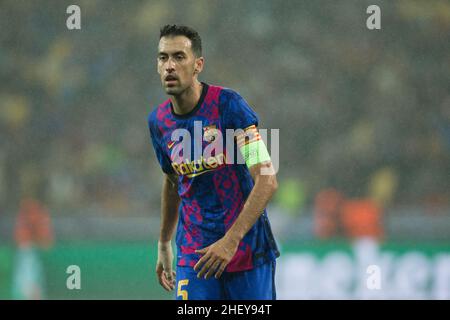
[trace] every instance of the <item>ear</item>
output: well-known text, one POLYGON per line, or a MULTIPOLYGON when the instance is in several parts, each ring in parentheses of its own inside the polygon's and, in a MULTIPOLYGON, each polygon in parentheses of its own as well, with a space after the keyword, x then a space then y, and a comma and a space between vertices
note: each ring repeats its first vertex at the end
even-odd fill
POLYGON ((204 63, 204 58, 202 57, 198 57, 200 58, 196 58, 195 63, 195 65, 194 74, 198 74, 202 72, 204 63))
POLYGON ((161 73, 161 68, 159 63, 158 62, 156 67, 157 69, 157 73, 161 75, 162 71, 161 73))

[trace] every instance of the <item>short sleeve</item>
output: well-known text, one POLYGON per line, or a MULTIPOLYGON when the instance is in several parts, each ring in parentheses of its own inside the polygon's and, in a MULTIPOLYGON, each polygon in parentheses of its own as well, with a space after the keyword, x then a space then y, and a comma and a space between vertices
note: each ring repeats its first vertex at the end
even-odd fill
POLYGON ((153 113, 148 116, 148 123, 150 134, 150 136, 155 153, 159 163, 163 172, 167 174, 173 174, 174 172, 167 154, 165 154, 161 144, 162 142, 162 138, 158 129, 156 125, 156 120, 153 113))
POLYGON ((258 126, 258 119, 257 115, 243 98, 236 92, 228 89, 224 89, 222 93, 221 100, 221 104, 223 108, 222 115, 223 124, 225 128, 232 129, 244 129, 252 125, 258 126))

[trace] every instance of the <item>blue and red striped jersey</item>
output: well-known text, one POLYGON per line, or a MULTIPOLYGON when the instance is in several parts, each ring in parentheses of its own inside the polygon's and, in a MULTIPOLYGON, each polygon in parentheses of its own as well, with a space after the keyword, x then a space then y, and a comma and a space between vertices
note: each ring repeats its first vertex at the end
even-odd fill
MULTIPOLYGON (((242 129, 258 125, 258 117, 244 99, 236 92, 230 89, 204 83, 199 103, 188 114, 178 115, 174 113, 170 98, 159 106, 147 117, 151 139, 157 158, 163 172, 178 175, 178 193, 181 199, 176 238, 178 266, 194 266, 200 257, 195 251, 208 246, 220 239, 231 226, 239 215, 254 184, 247 165, 236 163, 236 147, 232 148, 234 155, 227 154, 226 145, 226 129, 242 129), (179 152, 183 140, 173 139, 177 129, 185 129, 191 137, 200 136, 195 124, 201 124, 200 141, 191 141, 192 152, 186 152, 185 148, 179 152), (203 157, 203 152, 193 152, 199 148, 204 151, 213 141, 215 137, 221 137, 223 149, 222 151, 213 150, 210 157, 203 157), (226 161, 227 157, 232 157, 235 161, 226 161)), ((227 272, 243 271, 273 260, 280 255, 274 239, 266 209, 262 214, 240 243, 236 254, 226 268, 227 272)))

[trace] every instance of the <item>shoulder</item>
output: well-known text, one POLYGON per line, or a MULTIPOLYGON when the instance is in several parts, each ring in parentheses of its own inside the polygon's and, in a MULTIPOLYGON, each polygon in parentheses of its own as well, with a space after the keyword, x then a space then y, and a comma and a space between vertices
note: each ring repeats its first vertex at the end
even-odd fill
POLYGON ((223 88, 221 92, 220 101, 221 106, 225 111, 226 112, 238 112, 245 111, 245 112, 249 111, 253 112, 252 108, 250 106, 246 100, 241 96, 241 94, 234 90, 229 88, 223 88))
POLYGON ((224 87, 221 90, 221 95, 220 93, 221 101, 225 102, 229 102, 235 100, 243 100, 242 96, 236 91, 232 89, 224 87))
POLYGON ((251 125, 258 125, 258 117, 254 110, 250 106, 244 98, 236 91, 232 89, 228 88, 223 88, 221 93, 220 104, 221 115, 223 123, 226 128, 245 128, 251 125))
POLYGON ((170 99, 167 99, 167 100, 155 107, 153 109, 148 115, 147 119, 149 127, 157 127, 160 122, 164 120, 168 113, 170 113, 170 99))
POLYGON ((222 88, 219 101, 221 108, 222 109, 226 112, 237 112, 241 110, 242 108, 246 109, 250 107, 246 100, 235 90, 228 88, 222 88))

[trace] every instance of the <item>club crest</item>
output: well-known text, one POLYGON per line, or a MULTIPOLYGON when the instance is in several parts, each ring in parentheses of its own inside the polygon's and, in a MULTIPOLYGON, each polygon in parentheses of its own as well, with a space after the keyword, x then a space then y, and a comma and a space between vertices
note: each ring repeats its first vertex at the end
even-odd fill
POLYGON ((218 137, 219 131, 216 126, 217 125, 209 125, 205 127, 203 127, 203 136, 204 140, 210 143, 211 142, 216 141, 214 140, 218 137))

